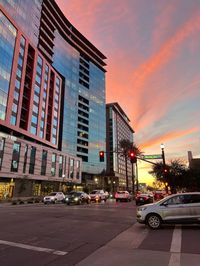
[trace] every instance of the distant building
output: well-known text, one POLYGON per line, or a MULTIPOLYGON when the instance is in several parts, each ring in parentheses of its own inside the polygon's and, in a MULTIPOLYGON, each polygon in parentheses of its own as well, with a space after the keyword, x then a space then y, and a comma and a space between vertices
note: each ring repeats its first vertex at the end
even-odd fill
POLYGON ((26 188, 23 195, 32 193, 36 195, 45 193, 47 185, 51 190, 60 189, 68 183, 80 185, 84 181, 91 180, 106 168, 106 162, 99 163, 99 150, 105 150, 106 142, 105 85, 105 56, 70 23, 61 11, 54 0, 36 0, 32 1, 12 0, 0 0, 0 129, 0 199, 9 194, 9 197, 18 195, 19 184, 26 179, 26 188))
POLYGON ((193 158, 192 152, 190 151, 188 151, 188 157, 189 167, 190 169, 200 171, 200 158, 193 158))
MULTIPOLYGON (((122 189, 126 189, 126 177, 125 158, 118 152, 120 149, 120 141, 127 138, 131 142, 133 142, 133 135, 134 131, 130 125, 130 121, 126 114, 117 102, 113 103, 106 104, 106 137, 107 167, 106 171, 108 176, 108 181, 111 185, 111 190, 122 189)), ((131 164, 129 159, 128 162, 128 181, 129 189, 132 190, 132 169, 131 164)))

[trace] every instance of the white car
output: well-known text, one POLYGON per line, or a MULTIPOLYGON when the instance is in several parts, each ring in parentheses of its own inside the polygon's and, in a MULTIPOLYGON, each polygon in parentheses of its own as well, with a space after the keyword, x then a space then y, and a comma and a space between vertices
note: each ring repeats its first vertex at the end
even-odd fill
POLYGON ((118 201, 128 201, 126 202, 131 201, 131 194, 127 191, 117 191, 115 194, 116 203, 118 201))
POLYGON ((107 197, 107 196, 104 191, 105 190, 93 190, 89 195, 91 199, 91 201, 98 202, 105 201, 106 203, 107 197))
POLYGON ((50 203, 63 202, 65 198, 65 195, 61 192, 52 192, 47 196, 45 196, 43 200, 44 204, 50 203))

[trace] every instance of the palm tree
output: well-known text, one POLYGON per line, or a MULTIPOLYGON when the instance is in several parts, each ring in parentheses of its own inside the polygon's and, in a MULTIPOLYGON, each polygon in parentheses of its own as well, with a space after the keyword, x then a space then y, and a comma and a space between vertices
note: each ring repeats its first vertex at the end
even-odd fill
POLYGON ((152 170, 148 172, 155 177, 156 177, 157 181, 160 181, 164 183, 165 185, 167 182, 170 187, 172 193, 176 191, 176 188, 182 188, 185 184, 185 177, 187 170, 186 172, 186 167, 184 163, 179 159, 174 159, 176 160, 171 160, 169 164, 165 166, 166 172, 164 172, 163 162, 159 162, 152 166, 152 170))
MULTIPOLYGON (((130 152, 132 151, 135 155, 137 158, 137 156, 141 156, 143 154, 139 147, 133 142, 132 142, 128 139, 121 139, 119 143, 119 148, 120 150, 118 152, 119 154, 120 152, 125 159, 125 163, 126 179, 126 189, 127 191, 129 187, 128 184, 128 175, 127 164, 130 152)), ((135 189, 134 185, 135 181, 134 179, 135 177, 133 171, 133 162, 132 165, 132 188, 133 196, 135 193, 135 189)), ((136 181, 138 182, 138 180, 136 181)), ((137 184, 138 187, 138 183, 137 184)))

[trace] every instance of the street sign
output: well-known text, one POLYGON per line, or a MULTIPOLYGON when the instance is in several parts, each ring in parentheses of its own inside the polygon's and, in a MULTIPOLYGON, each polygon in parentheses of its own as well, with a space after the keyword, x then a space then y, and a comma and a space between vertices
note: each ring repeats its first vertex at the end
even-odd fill
POLYGON ((144 154, 143 159, 162 159, 162 155, 160 154, 155 154, 153 155, 145 155, 144 154))

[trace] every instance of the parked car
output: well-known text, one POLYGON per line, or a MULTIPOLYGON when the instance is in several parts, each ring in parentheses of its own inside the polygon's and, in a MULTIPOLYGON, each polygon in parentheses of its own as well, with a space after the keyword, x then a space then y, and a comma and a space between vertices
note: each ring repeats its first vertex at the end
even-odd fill
POLYGON ((141 205, 151 203, 153 203, 153 194, 145 193, 140 193, 142 194, 137 194, 135 198, 136 205, 141 205))
POLYGON ((164 191, 160 190, 158 190, 154 192, 154 200, 158 200, 163 199, 165 195, 164 191))
POLYGON ((126 202, 131 201, 132 197, 130 193, 127 191, 117 191, 115 194, 115 196, 116 202, 121 201, 128 201, 126 202))
POLYGON ((64 198, 65 200, 65 195, 61 192, 52 192, 47 196, 45 196, 43 200, 44 204, 50 203, 54 203, 55 204, 57 202, 63 202, 64 198))
POLYGON ((89 195, 88 194, 84 192, 80 192, 73 191, 71 192, 70 193, 66 195, 64 202, 68 205, 73 204, 77 204, 77 205, 85 203, 89 204, 91 200, 89 195))
POLYGON ((171 223, 171 224, 178 223, 200 223, 200 192, 189 192, 191 193, 186 193, 174 194, 162 199, 159 201, 154 203, 141 206, 137 208, 137 220, 139 223, 146 224, 153 229, 158 229, 162 224, 171 223))
POLYGON ((107 195, 104 190, 93 190, 89 195, 91 199, 91 201, 97 202, 101 202, 102 200, 106 202, 107 198, 107 195))

